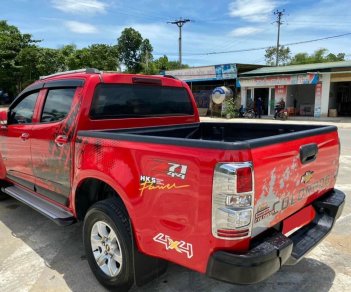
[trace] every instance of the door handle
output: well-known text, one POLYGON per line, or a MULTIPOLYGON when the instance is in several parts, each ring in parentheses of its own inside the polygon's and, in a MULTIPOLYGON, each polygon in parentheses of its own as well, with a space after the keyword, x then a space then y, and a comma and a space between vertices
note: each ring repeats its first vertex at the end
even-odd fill
POLYGON ((311 162, 315 160, 317 158, 318 152, 318 148, 317 144, 313 143, 309 144, 307 144, 300 147, 300 160, 302 164, 306 164, 311 162))
POLYGON ((30 136, 29 133, 22 133, 20 137, 22 141, 26 141, 29 137, 30 136))
POLYGON ((59 135, 55 138, 55 142, 58 147, 61 147, 68 142, 68 139, 66 135, 59 135))

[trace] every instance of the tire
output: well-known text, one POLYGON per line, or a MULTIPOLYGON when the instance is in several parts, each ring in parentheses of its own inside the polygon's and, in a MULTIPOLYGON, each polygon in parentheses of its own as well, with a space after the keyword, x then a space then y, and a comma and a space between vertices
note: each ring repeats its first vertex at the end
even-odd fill
POLYGON ((114 198, 95 203, 88 211, 84 219, 83 236, 85 251, 90 267, 95 276, 100 283, 109 289, 121 291, 128 291, 134 282, 134 272, 132 250, 133 246, 130 225, 128 216, 123 210, 114 198))
POLYGON ((278 117, 282 120, 287 120, 287 115, 284 114, 284 112, 282 112, 278 114, 278 117))
POLYGON ((253 112, 249 112, 248 114, 248 118, 251 119, 253 119, 255 117, 255 113, 253 112))

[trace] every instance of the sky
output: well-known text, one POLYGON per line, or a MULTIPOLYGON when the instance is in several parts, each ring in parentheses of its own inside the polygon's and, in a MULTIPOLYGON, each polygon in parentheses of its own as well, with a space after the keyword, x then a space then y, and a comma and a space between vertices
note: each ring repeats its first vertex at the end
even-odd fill
POLYGON ((274 10, 285 11, 282 19, 280 44, 288 44, 350 33, 346 36, 313 42, 289 46, 293 54, 301 52, 311 53, 320 48, 326 48, 333 53, 346 53, 346 58, 351 59, 351 17, 350 0, 323 0, 319 1, 301 0, 180 0, 173 1, 158 0, 0 0, 1 13, 0 19, 7 20, 9 24, 17 26, 23 33, 31 33, 34 39, 42 40, 40 47, 58 48, 68 44, 75 44, 79 49, 95 43, 116 44, 117 40, 124 28, 132 27, 140 32, 143 37, 149 39, 153 47, 154 59, 166 55, 172 60, 178 60, 178 26, 167 23, 181 18, 192 20, 183 26, 183 63, 193 66, 201 66, 230 63, 265 64, 264 49, 242 52, 230 52, 248 49, 276 46, 277 36, 277 26, 274 10))

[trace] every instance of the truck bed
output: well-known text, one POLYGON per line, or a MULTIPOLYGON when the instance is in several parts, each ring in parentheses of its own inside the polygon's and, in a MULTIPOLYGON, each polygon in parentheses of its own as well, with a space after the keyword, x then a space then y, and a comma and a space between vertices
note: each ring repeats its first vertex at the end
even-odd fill
POLYGON ((149 230, 159 230, 165 234, 192 244, 196 254, 192 266, 195 270, 205 272, 208 255, 216 249, 232 249, 238 251, 246 251, 251 239, 244 241, 227 241, 222 239, 199 241, 199 238, 212 238, 212 207, 214 172, 218 163, 236 163, 249 162, 253 167, 253 205, 250 238, 255 239, 270 228, 277 228, 282 232, 288 232, 300 227, 300 221, 294 219, 302 217, 300 211, 313 216, 313 211, 309 205, 334 187, 338 168, 339 148, 337 129, 332 126, 277 124, 200 123, 182 125, 121 129, 78 131, 76 147, 76 168, 87 177, 92 177, 95 171, 107 174, 112 177, 111 181, 119 182, 116 189, 125 202, 133 202, 127 207, 132 219, 136 234, 144 234, 138 243, 142 252, 158 257, 162 254, 165 259, 189 267, 188 257, 180 257, 175 253, 165 253, 160 249, 155 248, 155 235, 149 230), (185 170, 175 175, 168 165, 175 165, 185 170), (143 188, 145 181, 151 185, 148 189, 143 188))
POLYGON ((113 139, 175 145, 205 148, 233 150, 259 147, 277 143, 285 142, 330 132, 336 131, 337 127, 326 125, 306 125, 284 124, 264 124, 252 123, 248 124, 242 123, 215 123, 207 122, 205 123, 198 123, 186 125, 125 129, 113 130, 91 131, 79 131, 79 136, 107 138, 113 139))

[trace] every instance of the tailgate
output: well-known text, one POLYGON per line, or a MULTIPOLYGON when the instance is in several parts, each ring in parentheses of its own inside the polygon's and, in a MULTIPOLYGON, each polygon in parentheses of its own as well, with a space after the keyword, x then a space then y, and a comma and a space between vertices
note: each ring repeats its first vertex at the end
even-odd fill
POLYGON ((279 223, 334 187, 338 170, 339 160, 339 141, 337 131, 315 135, 291 141, 284 141, 284 137, 282 137, 282 142, 271 145, 255 147, 252 150, 252 157, 254 168, 255 187, 254 210, 252 236, 257 235, 268 228, 279 223))

